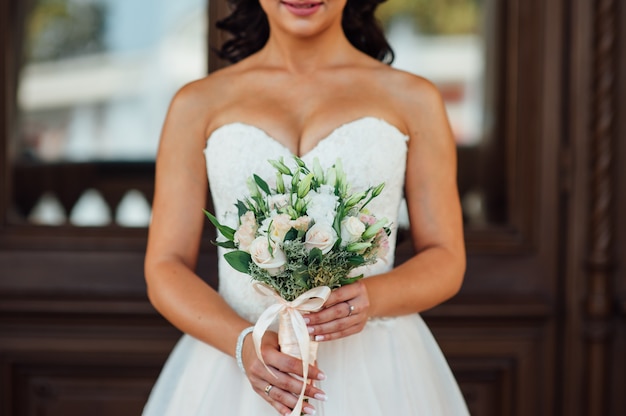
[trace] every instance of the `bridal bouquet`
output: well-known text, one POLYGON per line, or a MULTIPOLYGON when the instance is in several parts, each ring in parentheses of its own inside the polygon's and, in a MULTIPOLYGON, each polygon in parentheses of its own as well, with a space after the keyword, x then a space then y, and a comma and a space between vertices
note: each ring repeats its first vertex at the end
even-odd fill
MULTIPOLYGON (((390 231, 387 219, 378 219, 366 209, 367 205, 383 191, 384 184, 352 193, 340 160, 324 171, 316 157, 310 169, 299 157, 294 157, 295 163, 290 167, 281 159, 268 161, 276 169, 275 178, 262 178, 255 174, 247 182, 249 195, 236 203, 238 218, 236 229, 220 223, 216 217, 205 210, 207 216, 222 236, 215 244, 231 250, 225 254, 225 260, 235 269, 246 274, 259 283, 257 290, 266 295, 276 297, 276 302, 261 315, 254 328, 253 337, 259 358, 262 336, 275 318, 279 316, 279 343, 283 352, 302 359, 305 380, 309 363, 315 362, 317 343, 311 340, 301 314, 320 310, 332 289, 352 283, 362 277, 355 269, 361 266, 374 263, 378 258, 385 257, 389 247, 388 238, 390 231)), ((300 414, 304 387, 298 405, 292 414, 300 414)))

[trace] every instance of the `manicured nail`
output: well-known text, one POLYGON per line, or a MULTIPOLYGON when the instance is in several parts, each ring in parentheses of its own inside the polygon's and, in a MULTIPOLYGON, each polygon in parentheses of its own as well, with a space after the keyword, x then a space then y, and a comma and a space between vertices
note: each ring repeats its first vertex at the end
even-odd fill
POLYGON ((314 328, 312 327, 307 327, 308 333, 311 334, 314 332, 314 328))
POLYGON ((308 324, 310 323, 310 319, 305 317, 304 320, 305 323, 308 324))
POLYGON ((319 372, 317 376, 317 379, 320 380, 324 380, 326 379, 326 375, 324 373, 320 372, 319 372))
POLYGON ((315 409, 309 407, 305 407, 303 410, 304 413, 311 415, 315 415, 316 413, 315 409))
POLYGON ((327 400, 327 396, 325 394, 317 393, 314 396, 314 397, 316 400, 325 401, 327 400))
POLYGON ((322 341, 324 340, 324 336, 322 335, 316 335, 315 337, 315 341, 322 341))

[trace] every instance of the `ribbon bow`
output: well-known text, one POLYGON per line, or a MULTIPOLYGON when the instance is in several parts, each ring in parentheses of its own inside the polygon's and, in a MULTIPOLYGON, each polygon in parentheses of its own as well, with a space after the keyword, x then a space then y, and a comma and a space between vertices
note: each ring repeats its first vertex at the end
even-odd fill
POLYGON ((302 315, 303 312, 314 312, 319 311, 330 295, 331 291, 328 286, 322 286, 314 288, 306 292, 291 302, 287 301, 278 295, 274 290, 267 286, 262 284, 256 284, 255 288, 261 295, 275 297, 276 303, 268 307, 259 317, 254 327, 253 334, 253 338, 256 354, 259 359, 270 373, 276 377, 276 375, 265 363, 261 353, 261 343, 264 335, 268 328, 280 313, 287 312, 296 337, 296 339, 302 361, 303 369, 303 386, 298 399, 297 404, 290 415, 300 415, 303 404, 306 382, 308 375, 310 339, 306 324, 302 315))

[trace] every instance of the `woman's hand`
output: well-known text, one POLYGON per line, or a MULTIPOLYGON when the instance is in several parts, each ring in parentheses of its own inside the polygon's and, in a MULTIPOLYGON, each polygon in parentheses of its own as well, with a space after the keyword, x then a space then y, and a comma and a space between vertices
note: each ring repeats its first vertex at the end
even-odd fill
MULTIPOLYGON (((277 333, 268 331, 264 337, 261 352, 265 362, 275 375, 270 374, 256 355, 251 336, 245 337, 242 358, 247 376, 255 392, 268 402, 282 415, 289 415, 297 403, 302 387, 302 381, 292 375, 303 377, 302 360, 280 353, 277 333)), ((319 400, 325 400, 326 396, 323 391, 309 383, 305 391, 305 396, 319 400)), ((323 380, 326 376, 316 367, 310 364, 308 375, 309 380, 323 380)), ((303 405, 303 413, 314 414, 314 407, 306 401, 303 405)))
POLYGON ((360 281, 344 286, 333 291, 321 311, 309 314, 305 316, 309 331, 316 341, 328 341, 344 337, 358 333, 363 329, 369 317, 369 312, 370 302, 366 286, 360 281))

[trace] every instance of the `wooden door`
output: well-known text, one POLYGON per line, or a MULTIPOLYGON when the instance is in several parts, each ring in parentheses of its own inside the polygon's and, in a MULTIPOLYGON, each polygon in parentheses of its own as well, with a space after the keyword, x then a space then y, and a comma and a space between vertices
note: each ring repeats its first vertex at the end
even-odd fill
MULTIPOLYGON (((468 253, 468 270, 460 295, 424 315, 449 360, 473 415, 599 415, 626 415, 626 273, 624 263, 626 251, 626 179, 626 143, 626 54, 620 53, 626 43, 626 7, 616 0, 483 0, 475 3, 489 9, 485 85, 485 137, 480 146, 459 146, 459 187, 468 218, 465 230, 468 253), (469 219, 477 206, 484 215, 479 222, 469 219)), ((44 191, 55 189, 63 205, 71 206, 88 186, 100 190, 107 204, 115 206, 127 190, 134 189, 151 198, 153 164, 149 162, 36 163, 14 158, 18 110, 17 89, 29 2, 0 0, 0 339, 0 416, 89 414, 137 415, 166 357, 180 334, 156 314, 146 299, 142 265, 147 230, 110 225, 105 227, 43 226, 30 224, 27 214, 44 191)), ((215 250, 205 242, 198 272, 215 285, 215 250)), ((227 13, 225 0, 209 2, 210 22, 227 13)), ((412 253, 406 238, 399 245, 399 262, 412 253)), ((210 45, 220 44, 219 34, 209 30, 210 45)), ((209 61, 211 71, 224 64, 214 59, 209 61)))

